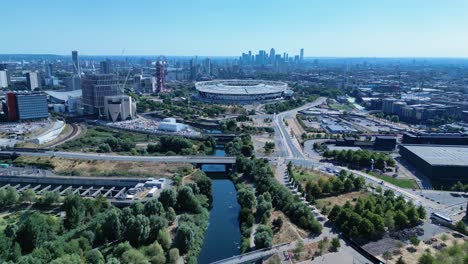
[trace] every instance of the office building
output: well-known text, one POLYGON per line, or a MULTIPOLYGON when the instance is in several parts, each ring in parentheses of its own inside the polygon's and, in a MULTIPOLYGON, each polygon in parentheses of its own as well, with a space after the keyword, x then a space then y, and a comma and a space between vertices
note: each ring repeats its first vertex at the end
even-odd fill
POLYGON ((304 56, 304 48, 301 48, 300 51, 300 62, 303 62, 304 56))
POLYGON ((7 93, 6 101, 8 113, 7 114, 9 121, 22 121, 48 118, 48 109, 47 98, 46 94, 40 93, 13 92, 12 92, 7 93))
POLYGON ((108 59, 104 60, 106 61, 101 61, 100 64, 100 73, 103 74, 111 74, 112 72, 112 64, 110 60, 108 59))
POLYGON ((0 88, 5 88, 9 86, 8 75, 7 76, 7 71, 3 70, 1 70, 0 73, 0 88))
POLYGON ((397 138, 393 136, 377 136, 375 140, 374 149, 378 150, 387 151, 392 151, 395 149, 397 141, 397 138))
POLYGON ((403 133, 402 144, 421 144, 444 145, 468 145, 468 133, 421 133, 417 134, 407 133, 403 133))
POLYGON ((75 74, 71 76, 64 79, 64 83, 67 91, 81 90, 81 79, 79 75, 75 74))
POLYGON ((151 76, 135 75, 134 78, 134 88, 135 92, 148 94, 155 93, 157 88, 157 84, 156 77, 151 76))
POLYGON ((27 72, 26 75, 27 87, 28 85, 29 90, 33 91, 37 88, 40 88, 41 86, 41 84, 38 72, 27 72))
POLYGON ((121 121, 125 120, 132 119, 136 116, 136 102, 132 102, 132 97, 125 95, 121 95, 117 96, 104 96, 104 108, 106 119, 113 121, 111 122, 121 121))
POLYGON ((468 182, 468 146, 438 145, 401 145, 399 153, 406 160, 414 166, 426 176, 433 180, 435 180, 440 183, 445 182, 449 182, 453 183, 459 181, 464 182, 468 182))
POLYGON ((94 75, 87 75, 83 77, 81 81, 82 91, 82 97, 84 110, 85 114, 94 115, 98 115, 100 116, 104 114, 104 96, 114 96, 121 95, 121 91, 118 82, 118 80, 114 74, 96 74, 94 75))
POLYGON ((81 74, 81 70, 78 55, 78 51, 72 51, 72 56, 73 72, 75 74, 81 74))
POLYGON ((50 77, 49 78, 53 76, 53 65, 50 63, 46 63, 45 66, 45 71, 46 77, 50 77))
POLYGON ((270 64, 274 64, 275 63, 274 59, 275 61, 275 49, 273 48, 271 48, 269 56, 270 64))

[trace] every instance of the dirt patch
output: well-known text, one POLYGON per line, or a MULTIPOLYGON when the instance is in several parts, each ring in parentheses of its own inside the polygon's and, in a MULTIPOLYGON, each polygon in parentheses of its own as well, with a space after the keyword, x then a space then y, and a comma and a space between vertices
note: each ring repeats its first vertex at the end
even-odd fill
MULTIPOLYGON (((314 242, 303 246, 303 248, 301 252, 297 254, 296 254, 294 250, 287 251, 291 254, 289 255, 293 257, 291 259, 293 263, 299 263, 307 260, 311 260, 316 254, 318 250, 318 242, 314 242)), ((323 254, 327 253, 326 249, 323 254)))
POLYGON ((275 231, 273 239, 273 244, 278 244, 290 242, 305 238, 308 236, 308 232, 298 227, 290 221, 288 217, 284 215, 285 214, 280 211, 273 211, 270 217, 270 225, 272 225, 273 220, 279 217, 283 218, 283 224, 280 230, 275 231))
MULTIPOLYGON (((391 251, 392 253, 392 258, 385 262, 391 264, 396 262, 401 255, 405 263, 418 263, 419 258, 428 250, 433 256, 440 250, 435 248, 443 244, 447 245, 444 248, 452 246, 455 243, 461 244, 465 241, 463 237, 454 237, 452 233, 444 233, 433 237, 431 244, 427 244, 422 240, 417 247, 411 244, 404 244, 400 249, 391 251)), ((378 258, 384 260, 383 256, 379 254, 378 258)))
POLYGON ((184 175, 190 173, 193 169, 192 164, 180 163, 164 163, 142 162, 116 161, 90 160, 72 159, 40 157, 32 157, 22 156, 18 158, 23 164, 27 164, 33 166, 36 164, 50 164, 53 172, 59 175, 84 176, 115 176, 138 177, 159 177, 172 178, 175 174, 184 175))

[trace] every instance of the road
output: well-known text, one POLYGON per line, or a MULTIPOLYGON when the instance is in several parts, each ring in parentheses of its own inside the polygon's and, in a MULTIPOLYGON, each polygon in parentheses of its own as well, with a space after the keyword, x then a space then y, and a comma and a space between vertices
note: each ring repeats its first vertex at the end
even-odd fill
MULTIPOLYGON (((276 161, 276 171, 275 176, 278 181, 283 183, 282 178, 288 161, 300 166, 318 169, 324 168, 328 168, 335 171, 345 170, 359 176, 363 176, 368 183, 381 186, 383 190, 392 190, 395 194, 403 196, 406 200, 411 201, 417 205, 421 205, 425 207, 428 214, 435 212, 446 212, 448 216, 457 214, 457 206, 466 205, 466 197, 459 193, 456 197, 461 197, 460 201, 452 197, 447 197, 447 192, 433 191, 430 193, 418 190, 413 190, 401 188, 366 173, 359 171, 349 169, 345 167, 336 166, 330 163, 320 162, 320 158, 312 153, 313 150, 305 150, 301 147, 297 138, 289 133, 286 125, 283 119, 293 117, 300 111, 321 104, 326 101, 326 98, 320 97, 314 102, 299 108, 278 114, 274 115, 273 122, 275 133, 275 143, 279 146, 278 157, 276 161), (444 199, 450 201, 450 203, 443 203, 444 200, 436 200, 439 196, 445 197, 444 199)), ((355 251, 351 248, 347 247, 338 254, 328 254, 337 256, 329 256, 317 259, 312 263, 317 263, 325 261, 328 263, 342 263, 347 260, 350 263, 356 261, 355 256, 362 257, 355 251), (352 259, 348 256, 352 255, 352 259)), ((433 235, 437 232, 443 232, 444 230, 433 224, 428 219, 423 226, 425 231, 433 235)), ((306 149, 311 147, 309 144, 306 149)))
MULTIPOLYGON (((176 163, 191 163, 214 164, 235 164, 237 158, 233 157, 203 156, 133 156, 117 155, 105 154, 89 153, 71 152, 49 151, 43 152, 14 152, 21 155, 31 156, 46 157, 57 157, 71 159, 103 160, 118 161, 147 162, 176 163)), ((0 151, 3 153, 12 154, 12 151, 0 151)))

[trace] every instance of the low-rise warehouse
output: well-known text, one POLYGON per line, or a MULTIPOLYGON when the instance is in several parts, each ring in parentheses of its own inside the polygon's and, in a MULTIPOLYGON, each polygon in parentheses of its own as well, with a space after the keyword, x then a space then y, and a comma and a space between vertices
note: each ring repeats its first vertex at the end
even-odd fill
POLYGON ((400 145, 400 155, 428 177, 434 180, 441 181, 455 182, 457 181, 468 182, 468 147, 464 146, 438 145, 400 145))

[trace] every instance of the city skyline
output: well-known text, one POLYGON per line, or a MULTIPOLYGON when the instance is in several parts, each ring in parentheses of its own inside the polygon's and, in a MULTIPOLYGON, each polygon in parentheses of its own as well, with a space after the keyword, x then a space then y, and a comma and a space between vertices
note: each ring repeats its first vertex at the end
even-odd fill
POLYGON ((302 47, 306 50, 306 57, 468 57, 466 46, 468 39, 462 27, 468 23, 465 13, 468 9, 468 3, 458 0, 449 1, 451 5, 437 1, 412 1, 408 3, 399 0, 388 3, 376 3, 366 0, 348 2, 336 0, 325 3, 314 1, 296 1, 292 3, 284 1, 256 1, 252 3, 245 1, 221 3, 211 0, 200 1, 195 4, 187 1, 166 2, 158 1, 140 1, 130 4, 124 1, 102 2, 82 1, 71 4, 64 2, 37 3, 30 0, 22 0, 5 3, 5 8, 11 11, 4 14, 4 20, 13 22, 3 30, 5 36, 11 37, 0 45, 0 54, 69 54, 70 50, 77 50, 84 55, 153 55, 164 54, 174 56, 237 56, 241 51, 248 50, 256 51, 263 48, 270 47, 292 54, 297 54, 302 47), (22 14, 22 19, 18 20, 15 14, 22 14))

